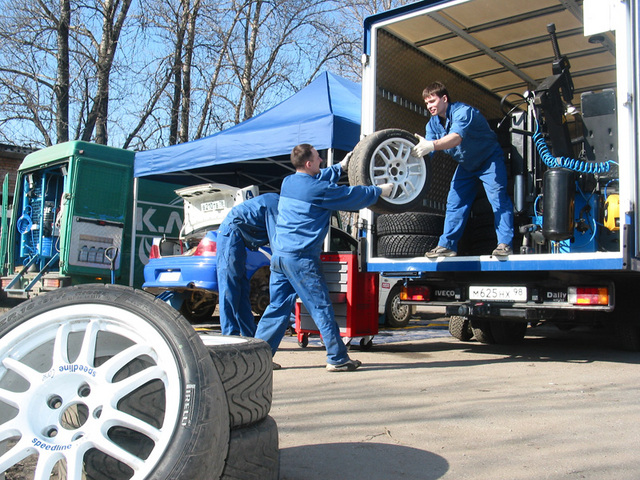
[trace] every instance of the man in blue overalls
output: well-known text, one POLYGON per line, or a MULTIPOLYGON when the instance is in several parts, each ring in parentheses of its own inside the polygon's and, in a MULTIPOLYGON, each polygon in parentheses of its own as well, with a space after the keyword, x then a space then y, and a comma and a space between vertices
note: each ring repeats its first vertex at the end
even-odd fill
POLYGON ((342 341, 327 287, 322 271, 320 257, 323 241, 328 231, 331 213, 335 210, 356 211, 375 203, 381 194, 391 195, 393 184, 378 186, 339 186, 337 182, 348 162, 349 155, 340 163, 324 169, 320 168, 322 160, 315 148, 308 144, 302 144, 295 147, 291 154, 291 161, 297 172, 285 178, 281 187, 278 218, 276 228, 276 239, 272 245, 273 255, 271 261, 270 302, 259 323, 255 337, 266 340, 275 354, 289 324, 289 319, 298 295, 311 315, 323 339, 327 354, 327 370, 333 372, 354 371, 360 366, 361 362, 349 358, 346 347, 342 341))
POLYGON ((275 231, 279 195, 275 193, 266 193, 247 200, 232 208, 223 221, 217 232, 217 271, 221 332, 225 335, 240 335, 254 337, 256 325, 250 302, 250 282, 246 275, 247 248, 253 250, 272 242, 275 231))
POLYGON ((452 179, 447 201, 444 229, 437 247, 426 253, 426 257, 456 256, 457 246, 461 237, 477 192, 478 181, 482 183, 494 213, 494 221, 499 245, 491 254, 495 256, 505 256, 512 253, 513 231, 513 205, 507 193, 507 175, 503 151, 487 121, 477 109, 460 102, 452 102, 445 86, 439 82, 435 82, 424 88, 423 97, 431 116, 426 126, 426 138, 416 135, 420 142, 412 149, 411 154, 416 157, 422 157, 434 151, 443 151, 453 157, 459 163, 452 179))

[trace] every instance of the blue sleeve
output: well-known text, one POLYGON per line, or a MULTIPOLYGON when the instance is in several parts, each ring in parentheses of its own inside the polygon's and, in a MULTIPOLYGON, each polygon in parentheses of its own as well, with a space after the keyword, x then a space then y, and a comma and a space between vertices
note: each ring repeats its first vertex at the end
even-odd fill
POLYGON ((378 199, 382 191, 380 187, 374 186, 340 186, 332 183, 326 190, 322 203, 322 207, 331 210, 356 211, 374 204, 378 199))
POLYGON ((326 168, 322 169, 316 178, 320 180, 327 181, 332 183, 336 183, 339 181, 342 174, 342 166, 338 163, 326 168))

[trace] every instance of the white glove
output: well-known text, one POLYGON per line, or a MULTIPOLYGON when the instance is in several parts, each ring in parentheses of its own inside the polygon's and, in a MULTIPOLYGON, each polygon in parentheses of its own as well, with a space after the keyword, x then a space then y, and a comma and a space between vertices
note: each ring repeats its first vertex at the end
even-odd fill
POLYGON ((347 171, 349 161, 353 152, 352 151, 348 153, 347 154, 340 163, 342 171, 345 172, 347 171))
POLYGON ((420 142, 411 149, 411 155, 417 158, 420 158, 434 151, 434 142, 427 140, 423 137, 418 134, 414 134, 419 141, 420 142))
POLYGON ((388 183, 384 184, 378 185, 381 189, 382 191, 381 196, 386 197, 390 197, 393 191, 394 185, 393 183, 388 183))

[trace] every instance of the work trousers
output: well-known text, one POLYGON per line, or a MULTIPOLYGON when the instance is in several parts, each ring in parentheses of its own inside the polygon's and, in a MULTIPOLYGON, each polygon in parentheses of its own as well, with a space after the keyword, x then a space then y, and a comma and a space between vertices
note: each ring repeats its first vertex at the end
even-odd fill
POLYGON ((513 228, 513 205, 507 193, 507 175, 504 160, 499 156, 493 156, 479 169, 470 173, 459 164, 452 179, 447 201, 446 213, 443 233, 440 237, 438 245, 457 252, 458 243, 462 235, 478 190, 478 184, 482 183, 494 213, 494 221, 498 242, 512 246, 514 233, 513 228))
POLYGON ((228 235, 217 234, 217 272, 219 299, 219 308, 221 329, 222 335, 240 335, 253 337, 256 330, 256 325, 251 306, 250 295, 250 283, 246 273, 247 250, 241 234, 237 229, 232 229, 228 235))
POLYGON ((274 254, 271 260, 270 295, 270 302, 259 323, 255 336, 264 340, 270 345, 274 356, 289 324, 290 315, 295 305, 297 295, 309 312, 321 335, 327 352, 327 363, 339 365, 349 360, 347 349, 340 336, 339 328, 335 320, 333 307, 330 299, 327 285, 322 272, 320 259, 316 257, 294 256, 282 256, 274 254))

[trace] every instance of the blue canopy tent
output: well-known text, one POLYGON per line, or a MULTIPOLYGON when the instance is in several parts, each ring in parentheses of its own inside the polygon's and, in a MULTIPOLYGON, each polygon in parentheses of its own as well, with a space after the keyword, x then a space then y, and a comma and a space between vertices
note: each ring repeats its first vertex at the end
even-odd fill
MULTIPOLYGON (((195 185, 205 183, 222 183, 241 188, 251 185, 258 185, 261 194, 271 191, 278 192, 283 178, 294 171, 289 159, 291 149, 301 143, 311 143, 323 157, 333 163, 341 158, 357 144, 360 134, 361 85, 326 72, 321 74, 306 87, 283 102, 259 115, 223 131, 201 139, 160 149, 136 152, 134 163, 134 225, 147 221, 154 211, 154 205, 138 201, 138 180, 142 178, 179 185, 195 185)), ((134 230, 131 247, 135 252, 136 234, 134 230)), ((135 255, 131 255, 132 272, 135 255)))
POLYGON ((138 152, 135 156, 134 177, 151 176, 155 179, 181 184, 193 184, 211 182, 224 183, 235 186, 259 185, 261 192, 277 191, 283 177, 292 172, 289 155, 293 147, 301 143, 313 144, 323 157, 333 159, 335 149, 344 152, 352 150, 360 136, 361 85, 324 71, 306 87, 283 102, 259 115, 218 133, 201 139, 160 149, 138 152))

